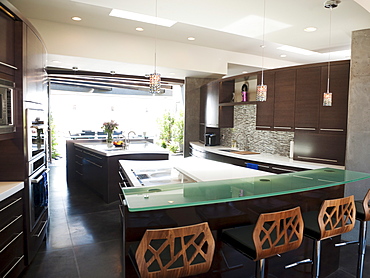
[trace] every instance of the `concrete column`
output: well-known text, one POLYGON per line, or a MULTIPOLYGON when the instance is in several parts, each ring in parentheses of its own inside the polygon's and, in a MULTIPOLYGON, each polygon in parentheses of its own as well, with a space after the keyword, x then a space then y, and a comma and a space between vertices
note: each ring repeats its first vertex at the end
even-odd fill
MULTIPOLYGON (((349 90, 348 115, 347 142, 346 157, 346 169, 350 170, 370 173, 370 29, 354 31, 352 35, 350 83, 349 90)), ((370 187, 370 179, 348 184, 346 187, 345 195, 355 195, 355 199, 363 199, 367 191, 370 187)), ((346 239, 358 239, 358 223, 356 223, 355 230, 343 237, 346 239)), ((367 237, 369 246, 370 240, 370 231, 368 231, 367 237)), ((335 92, 334 95, 333 101, 335 101, 335 92)))

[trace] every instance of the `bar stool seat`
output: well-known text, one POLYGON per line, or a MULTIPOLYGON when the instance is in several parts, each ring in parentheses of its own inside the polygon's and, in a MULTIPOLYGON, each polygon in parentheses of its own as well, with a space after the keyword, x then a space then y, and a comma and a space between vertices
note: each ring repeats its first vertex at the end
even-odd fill
POLYGON ((359 238, 358 260, 357 267, 357 278, 362 278, 363 276, 364 261, 365 257, 366 249, 367 222, 368 221, 370 220, 370 208, 369 204, 370 200, 370 189, 369 189, 363 200, 357 200, 355 201, 356 213, 356 220, 360 221, 359 238))
POLYGON ((323 202, 319 211, 313 211, 302 213, 304 224, 304 235, 314 240, 315 244, 314 247, 314 251, 312 273, 312 277, 319 277, 320 272, 321 244, 322 240, 343 234, 352 230, 355 224, 355 215, 356 211, 354 201, 354 195, 343 198, 327 200, 323 202))
POLYGON ((222 241, 231 246, 238 251, 256 262, 256 277, 260 278, 264 277, 265 267, 265 259, 269 257, 296 249, 301 245, 303 237, 303 222, 300 207, 297 207, 292 209, 276 212, 261 214, 258 219, 256 224, 238 227, 225 230, 222 234, 222 241))

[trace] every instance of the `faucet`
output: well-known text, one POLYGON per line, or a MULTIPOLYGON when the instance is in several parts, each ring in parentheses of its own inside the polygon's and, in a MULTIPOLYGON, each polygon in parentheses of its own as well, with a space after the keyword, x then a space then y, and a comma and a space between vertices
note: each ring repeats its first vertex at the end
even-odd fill
POLYGON ((135 135, 137 134, 133 131, 129 131, 127 135, 127 140, 129 144, 130 142, 130 133, 133 133, 135 135))

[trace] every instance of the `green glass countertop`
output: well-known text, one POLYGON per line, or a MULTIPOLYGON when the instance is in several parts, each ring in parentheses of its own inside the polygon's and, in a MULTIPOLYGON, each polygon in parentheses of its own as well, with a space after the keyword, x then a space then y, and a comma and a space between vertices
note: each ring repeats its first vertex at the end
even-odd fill
POLYGON ((293 173, 236 179, 182 184, 172 184, 126 188, 122 189, 129 211, 133 212, 183 207, 226 202, 282 195, 330 187, 356 181, 370 178, 370 173, 366 173, 328 168, 323 168, 293 173))

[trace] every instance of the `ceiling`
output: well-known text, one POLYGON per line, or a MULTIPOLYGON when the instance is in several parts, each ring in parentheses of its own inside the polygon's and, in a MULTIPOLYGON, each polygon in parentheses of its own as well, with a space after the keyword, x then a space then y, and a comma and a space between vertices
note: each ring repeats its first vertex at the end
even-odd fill
MULTIPOLYGON (((370 5, 368 0, 342 0, 338 7, 332 10, 324 8, 324 0, 266 0, 262 1, 250 0, 185 0, 157 0, 157 8, 154 0, 22 0, 8 0, 28 18, 75 25, 130 34, 137 36, 145 36, 187 44, 225 50, 238 53, 247 53, 281 60, 296 64, 323 62, 330 60, 341 60, 350 58, 351 33, 355 30, 370 28, 370 5), (151 24, 108 16, 112 8, 148 15, 169 19, 178 22, 171 27, 155 27, 151 24), (276 49, 282 45, 286 45, 311 51, 311 55, 304 55, 276 49), (313 26, 318 29, 314 32, 305 32, 304 28, 313 26), (74 16, 78 16, 83 19, 78 22, 70 20, 74 16), (134 29, 141 26, 145 31, 138 32, 134 29), (195 37, 194 41, 189 41, 187 37, 195 37), (329 57, 329 45, 332 52, 329 57)), ((249 64, 239 65, 229 63, 228 68, 228 75, 240 74, 244 70, 250 70, 249 64)), ((84 59, 83 70, 90 70, 88 59, 84 59)))

